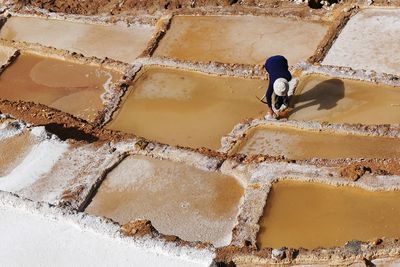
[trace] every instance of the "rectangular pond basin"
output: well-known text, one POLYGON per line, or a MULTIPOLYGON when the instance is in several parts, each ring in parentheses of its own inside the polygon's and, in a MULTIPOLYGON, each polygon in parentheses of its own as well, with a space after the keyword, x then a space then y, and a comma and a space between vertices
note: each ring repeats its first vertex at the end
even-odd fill
POLYGON ((352 17, 341 32, 336 40, 330 49, 322 63, 329 65, 334 65, 350 67, 356 69, 374 70, 378 72, 384 72, 398 75, 400 72, 400 41, 400 9, 383 9, 368 9, 360 10, 356 15, 352 17))
POLYGON ((279 54, 285 55, 291 65, 306 59, 314 54, 315 50, 327 31, 328 26, 318 23, 280 17, 246 16, 174 16, 171 26, 166 35, 161 41, 154 55, 175 58, 181 60, 230 63, 255 64, 263 64, 267 57, 279 54))
POLYGON ((126 223, 132 220, 143 219, 151 220, 154 227, 163 234, 175 235, 185 240, 192 241, 206 241, 218 246, 230 244, 231 232, 236 222, 239 202, 244 190, 235 178, 212 172, 203 171, 187 165, 166 160, 158 160, 141 156, 130 156, 123 161, 113 170, 107 176, 86 211, 91 214, 108 217, 122 224, 126 223))
POLYGON ((296 90, 296 94, 293 98, 292 104, 294 108, 291 112, 290 119, 301 120, 310 120, 323 121, 333 123, 351 123, 374 124, 400 124, 400 88, 352 80, 332 78, 327 76, 317 75, 310 75, 302 79, 296 90))
POLYGON ((101 96, 110 86, 120 78, 121 74, 112 71, 99 66, 85 65, 57 59, 29 54, 23 54, 0 75, 0 95, 2 99, 30 101, 47 105, 87 120, 92 121, 103 107, 101 96))
POLYGON ((0 31, 0 37, 4 39, 36 43, 83 54, 86 56, 95 56, 101 58, 107 57, 125 62, 130 63, 142 53, 153 33, 153 27, 145 25, 136 25, 128 27, 119 25, 101 25, 41 18, 31 17, 10 17, 0 31))
POLYGON ((283 156, 290 159, 298 159, 322 158, 327 159, 350 158, 389 158, 400 157, 400 138, 376 137, 360 135, 335 133, 331 132, 323 132, 299 129, 290 127, 268 126, 260 126, 251 129, 246 133, 246 137, 233 148, 230 154, 240 153, 249 155, 250 154, 255 155, 260 154, 274 156, 283 156))
POLYGON ((263 216, 260 221, 260 231, 258 235, 258 244, 260 248, 271 247, 275 248, 286 247, 298 248, 302 247, 310 249, 321 247, 343 246, 348 241, 354 240, 367 241, 385 237, 393 237, 398 238, 400 234, 400 204, 400 192, 372 192, 358 188, 329 186, 317 183, 285 181, 275 183, 269 193, 263 216))
POLYGON ((218 76, 189 71, 158 67, 147 67, 140 71, 113 120, 106 128, 132 133, 143 137, 172 145, 178 145, 192 147, 205 147, 218 150, 222 136, 228 134, 236 124, 245 119, 261 116, 265 113, 266 107, 255 97, 263 95, 268 82, 264 80, 237 78, 225 76, 218 76))

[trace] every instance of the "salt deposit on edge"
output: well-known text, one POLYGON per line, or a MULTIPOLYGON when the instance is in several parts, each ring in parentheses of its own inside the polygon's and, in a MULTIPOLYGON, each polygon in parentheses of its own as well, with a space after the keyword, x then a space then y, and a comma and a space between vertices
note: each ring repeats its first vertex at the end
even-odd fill
POLYGON ((11 47, 0 46, 0 66, 7 64, 7 63, 10 59, 10 58, 15 52, 17 50, 11 47))
POLYGON ((199 249, 188 247, 179 247, 172 243, 166 243, 155 238, 152 239, 148 237, 136 238, 123 237, 119 232, 119 226, 108 221, 80 213, 76 213, 49 206, 43 203, 37 203, 22 199, 8 193, 0 191, 0 217, 3 221, 0 225, 0 234, 2 238, 0 245, 0 266, 7 266, 211 266, 215 254, 211 248, 199 249))
POLYGON ((29 153, 20 164, 7 175, 0 178, 0 189, 6 191, 15 192, 24 188, 32 184, 44 174, 50 171, 54 165, 68 148, 68 144, 60 141, 53 136, 52 138, 48 137, 43 127, 37 127, 32 129, 31 133, 41 139, 45 139, 39 143, 34 145, 29 153))
POLYGON ((15 120, 13 120, 9 117, 3 114, 0 114, 0 120, 5 119, 9 119, 11 120, 1 123, 0 124, 0 141, 12 137, 21 133, 26 127, 26 126, 23 122, 15 120))

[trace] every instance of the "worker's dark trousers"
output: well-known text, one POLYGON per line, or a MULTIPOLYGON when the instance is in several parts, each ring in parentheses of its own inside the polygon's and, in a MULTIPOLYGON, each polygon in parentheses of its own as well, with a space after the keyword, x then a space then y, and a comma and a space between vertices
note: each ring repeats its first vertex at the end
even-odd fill
POLYGON ((288 105, 288 97, 286 96, 275 96, 275 101, 274 106, 276 110, 279 110, 284 103, 287 107, 288 105))

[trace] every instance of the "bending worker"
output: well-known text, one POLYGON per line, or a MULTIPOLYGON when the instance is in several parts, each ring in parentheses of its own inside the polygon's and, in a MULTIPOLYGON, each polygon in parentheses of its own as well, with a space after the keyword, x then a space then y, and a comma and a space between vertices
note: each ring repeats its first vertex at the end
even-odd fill
POLYGON ((269 85, 265 95, 266 103, 268 107, 268 112, 265 118, 277 118, 283 115, 285 110, 289 107, 289 98, 293 95, 295 87, 297 84, 297 79, 292 79, 291 73, 289 72, 287 59, 284 56, 278 55, 268 58, 264 66, 269 75, 269 85))

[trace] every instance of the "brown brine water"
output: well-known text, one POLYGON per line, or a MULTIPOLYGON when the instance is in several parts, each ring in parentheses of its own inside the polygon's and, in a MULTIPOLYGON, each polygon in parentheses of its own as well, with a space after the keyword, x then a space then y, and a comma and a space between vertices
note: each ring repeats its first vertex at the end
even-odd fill
POLYGON ((400 123, 400 88, 377 84, 351 80, 332 78, 320 75, 310 75, 301 82, 296 90, 296 95, 293 100, 294 108, 291 113, 290 119, 301 120, 311 120, 324 121, 334 123, 351 123, 374 124, 396 124, 400 123))
POLYGON ((356 240, 367 241, 385 237, 400 237, 400 192, 371 192, 366 190, 345 186, 337 187, 317 183, 288 181, 282 181, 274 184, 268 196, 264 214, 260 221, 260 231, 258 235, 258 246, 262 248, 268 247, 281 248, 279 247, 308 248, 343 246, 347 241, 356 240))
POLYGON ((153 140, 172 145, 178 145, 192 147, 205 147, 213 149, 219 149, 222 136, 230 133, 235 125, 245 119, 260 117, 266 112, 265 105, 258 101, 256 96, 262 96, 268 82, 264 80, 237 78, 225 76, 218 76, 189 71, 158 67, 148 67, 141 71, 134 83, 130 88, 114 118, 107 128, 132 133, 153 140))
POLYGON ((2 99, 30 101, 38 103, 44 104, 90 121, 94 119, 103 106, 101 95, 119 78, 119 74, 104 68, 89 65, 79 64, 67 61, 29 54, 22 54, 17 60, 4 71, 0 77, 0 95, 2 99))
POLYGON ((176 235, 185 240, 194 241, 206 241, 218 245, 226 245, 230 242, 231 232, 236 220, 239 202, 244 190, 242 186, 232 177, 212 172, 204 171, 187 165, 166 160, 158 160, 142 156, 130 156, 109 173, 90 204, 85 211, 94 215, 105 216, 123 224, 132 220, 143 219, 150 220, 156 229, 162 233, 176 235))
POLYGON ((290 159, 299 159, 322 158, 328 159, 349 158, 391 158, 400 157, 400 138, 379 137, 329 132, 324 132, 307 130, 288 127, 270 126, 260 126, 251 129, 246 133, 246 137, 233 148, 230 154, 238 153, 255 155, 260 154, 272 156, 283 156, 290 159))

